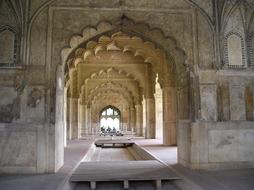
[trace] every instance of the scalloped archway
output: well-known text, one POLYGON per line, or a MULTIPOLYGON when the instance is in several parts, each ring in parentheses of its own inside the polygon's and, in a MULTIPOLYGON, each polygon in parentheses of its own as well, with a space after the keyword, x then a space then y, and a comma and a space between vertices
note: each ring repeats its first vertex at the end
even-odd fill
POLYGON ((129 114, 129 121, 127 129, 131 129, 136 132, 136 135, 148 138, 155 138, 155 100, 154 96, 155 90, 155 79, 158 75, 158 81, 162 89, 163 101, 163 136, 164 144, 176 144, 176 136, 177 94, 176 85, 182 85, 182 89, 189 88, 186 85, 188 73, 184 64, 186 57, 185 53, 178 47, 176 41, 171 37, 165 37, 163 33, 158 29, 152 29, 146 25, 138 24, 125 20, 123 25, 119 26, 105 22, 99 23, 96 28, 86 28, 83 33, 83 36, 73 36, 70 42, 70 47, 63 49, 62 54, 66 87, 70 93, 68 98, 70 103, 70 110, 73 110, 69 117, 69 124, 70 128, 76 128, 73 132, 72 138, 78 138, 85 135, 89 135, 89 131, 96 131, 88 128, 96 128, 98 122, 91 116, 97 114, 99 108, 92 108, 98 106, 98 102, 102 101, 105 107, 107 104, 101 100, 108 96, 108 106, 114 103, 110 95, 116 99, 127 102, 127 107, 129 114))

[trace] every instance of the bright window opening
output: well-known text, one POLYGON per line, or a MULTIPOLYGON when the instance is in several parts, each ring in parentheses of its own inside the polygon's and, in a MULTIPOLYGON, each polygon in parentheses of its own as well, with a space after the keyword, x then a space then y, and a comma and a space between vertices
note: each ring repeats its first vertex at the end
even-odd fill
POLYGON ((120 112, 117 108, 110 106, 109 106, 105 108, 101 111, 100 122, 100 126, 101 130, 119 131, 120 131, 120 112))

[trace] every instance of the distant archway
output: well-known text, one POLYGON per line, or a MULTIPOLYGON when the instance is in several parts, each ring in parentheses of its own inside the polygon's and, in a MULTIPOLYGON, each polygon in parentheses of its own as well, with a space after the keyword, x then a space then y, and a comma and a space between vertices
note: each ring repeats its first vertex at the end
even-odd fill
POLYGON ((100 126, 101 130, 105 129, 105 130, 109 129, 112 130, 119 131, 120 129, 121 113, 119 109, 113 106, 109 105, 101 110, 100 115, 100 126))

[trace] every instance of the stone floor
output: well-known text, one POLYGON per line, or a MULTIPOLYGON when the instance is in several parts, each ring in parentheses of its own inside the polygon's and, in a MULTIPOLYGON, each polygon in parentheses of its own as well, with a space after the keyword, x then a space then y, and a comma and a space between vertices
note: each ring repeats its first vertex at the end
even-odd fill
MULTIPOLYGON (((195 190, 199 189, 210 190, 254 190, 254 169, 231 170, 221 171, 214 171, 210 172, 204 171, 192 171, 177 164, 177 147, 168 147, 161 145, 161 141, 157 140, 149 140, 139 139, 135 141, 142 146, 148 151, 157 157, 165 163, 169 165, 170 168, 178 173, 184 180, 179 181, 181 188, 189 190, 193 189, 195 190)), ((61 190, 66 181, 68 181, 70 174, 77 165, 82 159, 87 151, 89 146, 93 142, 90 140, 75 140, 69 142, 68 146, 65 150, 65 164, 56 174, 34 175, 4 175, 0 176, 0 190, 61 190)), ((153 190, 154 188, 152 182, 138 182, 130 185, 130 190, 153 190)), ((98 183, 97 190, 117 190, 122 189, 122 183, 98 183)), ((75 190, 84 189, 82 190, 89 189, 89 184, 84 184, 76 186, 75 190)), ((173 190, 177 189, 174 185, 168 184, 164 184, 163 189, 168 190, 173 190)))
POLYGON ((177 147, 173 147, 163 146, 160 140, 137 140, 135 141, 148 151, 168 165, 175 171, 187 180, 195 184, 196 186, 206 190, 254 190, 254 169, 240 169, 236 170, 214 171, 194 171, 181 166, 177 162, 177 147))
POLYGON ((135 159, 129 152, 126 148, 105 148, 103 149, 99 149, 99 154, 94 160, 92 157, 92 160, 97 161, 115 161, 119 160, 122 161, 127 160, 125 161, 131 160, 135 160, 135 159))

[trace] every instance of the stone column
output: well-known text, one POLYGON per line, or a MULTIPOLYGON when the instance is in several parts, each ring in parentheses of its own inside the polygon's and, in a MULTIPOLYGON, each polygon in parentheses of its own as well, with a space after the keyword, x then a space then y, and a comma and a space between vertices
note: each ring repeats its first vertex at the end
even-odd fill
POLYGON ((68 96, 67 101, 67 107, 66 114, 67 114, 66 118, 66 122, 67 124, 66 123, 67 131, 67 140, 70 140, 71 138, 71 134, 70 119, 70 99, 68 96))
POLYGON ((136 132, 137 136, 142 136, 143 134, 143 113, 142 106, 141 104, 137 104, 136 106, 135 104, 136 114, 136 132))
POLYGON ((132 106, 130 109, 130 118, 131 130, 132 132, 136 132, 135 125, 135 110, 132 106))
POLYGON ((163 144, 166 145, 175 145, 176 143, 176 89, 173 87, 165 87, 162 89, 163 93, 163 144))
POLYGON ((146 134, 147 132, 146 137, 147 138, 154 139, 155 137, 155 101, 154 97, 149 97, 151 98, 146 98, 145 103, 146 101, 146 129, 147 127, 146 134))
POLYGON ((86 110, 86 128, 87 134, 92 134, 91 123, 91 107, 87 105, 86 110))
POLYGON ((162 91, 159 85, 156 85, 155 102, 155 108, 156 112, 155 110, 156 116, 156 138, 159 139, 163 139, 163 113, 162 96, 162 91))
POLYGON ((80 137, 83 137, 87 135, 87 131, 86 116, 86 110, 87 106, 86 105, 82 105, 81 103, 79 112, 80 116, 79 119, 79 123, 80 137))
POLYGON ((67 143, 67 126, 68 124, 67 119, 68 115, 67 111, 68 113, 68 107, 67 109, 68 103, 67 93, 67 89, 68 88, 64 87, 64 100, 63 105, 64 103, 63 111, 64 109, 63 114, 64 114, 63 117, 64 118, 63 121, 63 133, 64 143, 64 147, 66 147, 67 143))
POLYGON ((145 138, 147 138, 147 134, 146 130, 147 132, 146 122, 147 118, 146 120, 147 116, 146 111, 146 102, 144 98, 142 101, 142 106, 143 110, 142 108, 143 113, 142 114, 143 118, 142 133, 145 138))
POLYGON ((119 119, 120 125, 119 126, 120 128, 119 129, 120 131, 124 131, 125 121, 126 114, 125 113, 125 106, 122 105, 120 111, 120 119, 119 117, 120 121, 119 119))
POLYGON ((128 114, 128 124, 127 131, 131 131, 132 125, 131 119, 132 121, 131 114, 131 107, 129 107, 128 114))
POLYGON ((77 139, 78 137, 78 98, 70 98, 70 125, 71 135, 70 139, 77 139))

